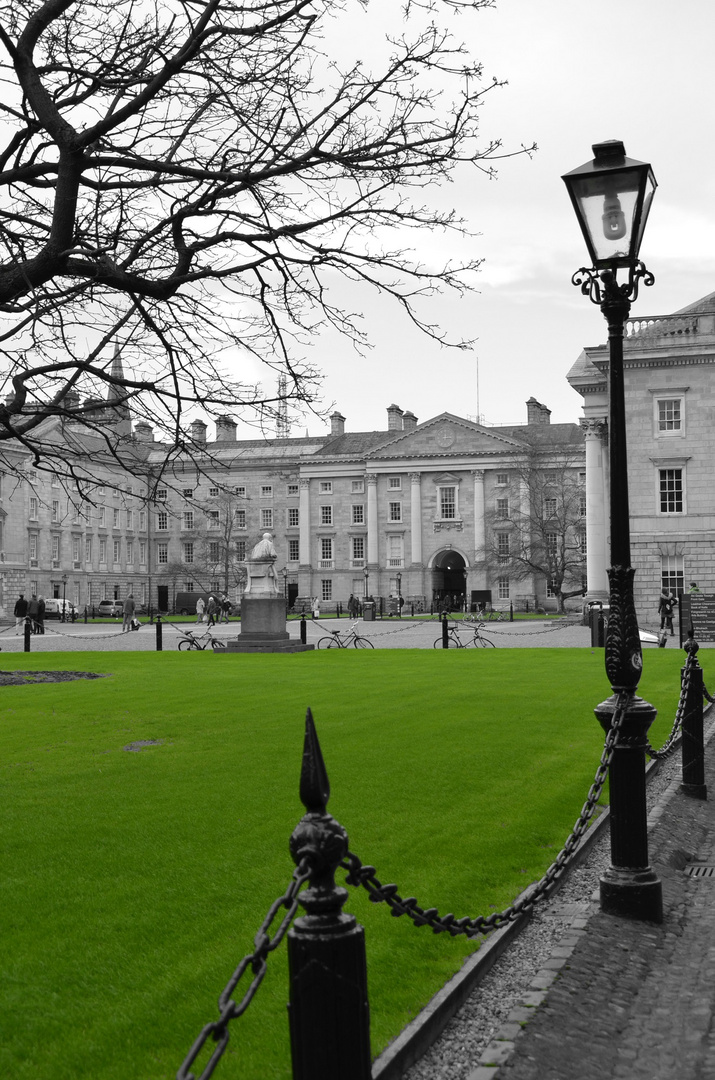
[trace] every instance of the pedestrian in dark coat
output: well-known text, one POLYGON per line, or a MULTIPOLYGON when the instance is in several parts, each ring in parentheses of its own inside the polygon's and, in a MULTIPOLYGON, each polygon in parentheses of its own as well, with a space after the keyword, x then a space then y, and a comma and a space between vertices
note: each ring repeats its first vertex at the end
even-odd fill
POLYGON ((24 633, 24 625, 27 614, 28 606, 28 601, 24 598, 24 594, 20 594, 14 608, 14 615, 16 622, 16 636, 24 633))

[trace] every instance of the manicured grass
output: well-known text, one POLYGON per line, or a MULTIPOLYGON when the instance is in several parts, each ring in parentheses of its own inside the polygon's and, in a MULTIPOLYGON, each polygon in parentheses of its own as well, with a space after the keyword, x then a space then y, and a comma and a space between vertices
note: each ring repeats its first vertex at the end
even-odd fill
MULTIPOLYGON (((601 649, 317 652, 288 656, 216 656, 204 653, 7 655, 2 664, 16 670, 68 669, 111 673, 105 680, 1 688, 0 738, 2 777, 0 908, 3 912, 0 1070, 14 1080, 169 1080, 203 1024, 217 1016, 216 998, 246 951, 272 901, 286 889, 292 870, 287 841, 302 812, 297 795, 305 708, 313 709, 332 786, 331 811, 349 832, 351 849, 424 905, 471 916, 504 906, 546 868, 577 816, 601 755, 602 735, 591 710, 608 693, 601 649), (139 753, 123 749, 137 740, 161 741, 139 753)), ((346 907, 366 926, 374 1053, 380 1052, 477 945, 416 929, 353 889, 346 907)), ((234 1022, 231 1047, 217 1075, 253 1080, 286 1080, 290 1075, 285 1005, 287 994, 285 946, 269 958, 268 976, 244 1017, 234 1022)), ((664 740, 676 708, 681 652, 649 651, 640 692, 662 710, 651 734, 655 746, 664 740)))

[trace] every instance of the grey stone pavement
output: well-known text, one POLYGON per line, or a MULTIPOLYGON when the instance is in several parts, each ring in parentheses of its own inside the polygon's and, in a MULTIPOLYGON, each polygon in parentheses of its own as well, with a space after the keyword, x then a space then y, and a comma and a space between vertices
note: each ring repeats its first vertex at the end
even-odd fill
POLYGON ((663 885, 664 921, 660 925, 602 914, 595 895, 588 913, 577 916, 501 1032, 489 1046, 467 1080, 641 1080, 712 1080, 715 1070, 715 876, 690 876, 688 864, 715 865, 715 764, 712 741, 706 751, 706 779, 710 800, 702 801, 685 796, 676 779, 649 818, 649 858, 663 885))
MULTIPOLYGON (((52 619, 45 622, 45 634, 31 636, 31 651, 152 651, 156 649, 156 628, 146 622, 139 631, 122 634, 120 624, 86 625, 82 622, 63 624, 52 619)), ((571 620, 499 622, 487 623, 484 633, 499 648, 530 647, 587 647, 590 643, 590 630, 571 620)), ((438 620, 385 619, 366 623, 359 619, 357 626, 360 634, 368 637, 376 648, 433 648, 433 642, 441 636, 441 627, 438 620)), ((307 618, 307 641, 314 644, 335 629, 347 630, 352 621, 347 618, 314 621, 307 618)), ((0 649, 6 652, 23 651, 24 645, 22 636, 16 636, 14 626, 0 626, 0 649)), ((162 632, 163 650, 176 649, 182 632, 165 620, 162 632)), ((214 636, 223 640, 236 637, 240 631, 240 621, 213 627, 214 636)), ((300 629, 299 620, 287 623, 290 636, 299 641, 300 629)), ((193 624, 181 624, 185 629, 200 633, 203 629, 193 624)), ((676 647, 677 637, 668 641, 668 647, 676 647)))

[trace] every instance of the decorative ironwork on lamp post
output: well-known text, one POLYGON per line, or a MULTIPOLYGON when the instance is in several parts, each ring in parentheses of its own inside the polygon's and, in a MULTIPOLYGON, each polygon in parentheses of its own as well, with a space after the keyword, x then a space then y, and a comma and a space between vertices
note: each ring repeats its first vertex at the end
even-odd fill
POLYGON ((615 140, 593 145, 594 159, 563 176, 592 261, 592 268, 581 267, 571 279, 601 310, 608 323, 609 359, 609 437, 611 566, 608 571, 610 608, 605 643, 605 667, 614 694, 594 710, 604 730, 609 731, 617 713, 624 716, 610 768, 611 834, 611 866, 601 878, 601 904, 603 911, 662 921, 662 892, 660 880, 648 864, 647 819, 645 800, 645 753, 648 731, 657 711, 636 694, 642 668, 642 653, 633 592, 634 571, 631 565, 623 354, 624 329, 632 301, 637 298, 639 282, 652 286, 654 278, 639 258, 639 249, 656 185, 651 165, 626 157, 623 143, 615 140), (617 282, 618 269, 627 271, 627 281, 617 282))
POLYGON ((364 599, 367 599, 368 595, 369 570, 369 569, 365 566, 363 571, 364 575, 364 599))
POLYGON ((397 614, 401 619, 401 610, 402 606, 401 601, 402 596, 401 592, 401 588, 402 576, 401 572, 397 572, 396 576, 397 592, 397 614))
POLYGON ((61 621, 64 622, 66 621, 66 589, 68 578, 67 574, 65 572, 62 577, 63 591, 63 597, 61 621))

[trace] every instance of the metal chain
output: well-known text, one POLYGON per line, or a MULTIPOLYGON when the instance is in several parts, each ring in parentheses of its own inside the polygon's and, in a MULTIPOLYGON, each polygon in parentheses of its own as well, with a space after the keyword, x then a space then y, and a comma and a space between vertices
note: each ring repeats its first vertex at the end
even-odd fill
POLYGON ((671 731, 666 741, 660 750, 654 750, 647 740, 645 750, 651 758, 661 760, 665 759, 675 750, 677 739, 680 733, 685 706, 690 686, 692 669, 695 658, 694 653, 688 653, 684 667, 681 689, 675 717, 671 731))
POLYGON ((376 876, 375 867, 363 864, 357 855, 350 851, 340 866, 347 870, 346 884, 364 887, 373 903, 387 902, 393 916, 407 915, 416 926, 428 925, 434 933, 446 932, 453 936, 475 937, 508 924, 548 895, 551 886, 562 873, 586 830, 593 815, 607 777, 610 764, 626 712, 627 695, 620 694, 617 701, 612 724, 607 735, 597 771, 580 815, 563 847, 542 878, 534 884, 512 905, 501 912, 484 916, 456 918, 451 914, 440 916, 436 908, 423 909, 414 897, 401 898, 396 884, 382 885, 376 876))
POLYGON ((226 1049, 229 1041, 229 1022, 241 1016, 249 1006, 266 973, 268 954, 279 946, 293 921, 298 907, 298 894, 303 884, 309 879, 311 871, 309 858, 303 858, 296 868, 286 893, 272 904, 254 940, 254 951, 243 957, 218 999, 220 1018, 205 1025, 176 1074, 176 1080, 208 1080, 226 1049), (210 1037, 217 1044, 203 1070, 197 1077, 189 1070, 210 1037), (250 982, 239 1004, 231 999, 235 989, 249 968, 251 969, 250 982), (269 937, 269 930, 281 908, 287 909, 273 937, 269 937))
POLYGON ((703 694, 705 699, 710 703, 715 702, 715 698, 708 692, 707 687, 703 683, 703 694))

